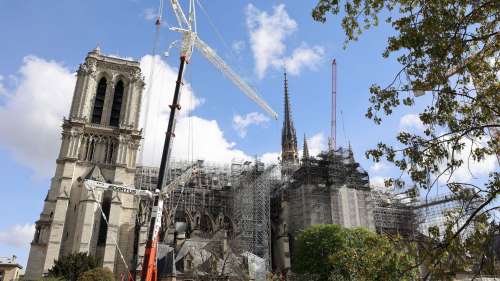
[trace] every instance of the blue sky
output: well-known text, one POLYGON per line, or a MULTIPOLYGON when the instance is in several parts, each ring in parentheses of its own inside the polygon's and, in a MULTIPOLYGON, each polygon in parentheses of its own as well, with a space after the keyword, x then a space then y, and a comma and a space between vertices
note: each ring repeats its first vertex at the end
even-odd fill
MULTIPOLYGON (((19 255, 22 264, 26 263, 33 222, 38 218, 55 164, 62 117, 67 115, 74 84, 74 72, 90 50, 99 44, 103 53, 140 60, 145 72, 149 71, 154 34, 153 16, 159 1, 134 0, 84 1, 0 1, 0 118, 0 177, 2 181, 0 193, 0 256, 19 255)), ((344 146, 350 141, 357 159, 373 178, 379 181, 395 170, 383 164, 375 165, 364 158, 364 152, 380 141, 392 141, 397 131, 403 127, 419 128, 415 110, 397 112, 380 127, 364 117, 368 104, 369 88, 374 82, 383 85, 391 81, 399 66, 394 58, 383 59, 381 55, 388 36, 393 32, 390 26, 383 25, 367 32, 356 42, 343 49, 344 34, 337 18, 330 18, 326 24, 314 22, 310 16, 314 1, 232 1, 212 0, 202 2, 210 17, 198 9, 198 35, 213 48, 281 115, 283 104, 283 62, 287 63, 293 117, 301 147, 304 133, 310 138, 310 146, 317 151, 325 147, 330 124, 331 59, 336 58, 338 65, 338 121, 337 136, 339 145, 344 146)), ((186 88, 184 102, 192 101, 183 118, 184 131, 200 148, 198 153, 179 149, 176 155, 180 158, 193 152, 196 157, 224 161, 232 157, 262 156, 271 162, 280 150, 281 117, 278 121, 269 120, 260 109, 241 93, 196 51, 189 65, 185 78, 189 84, 186 88)), ((178 60, 178 50, 173 49, 170 56, 156 61, 153 91, 158 95, 157 104, 166 104, 171 91, 178 60)), ((168 30, 166 25, 174 25, 175 20, 166 0, 165 19, 159 43, 162 54, 179 35, 168 30)), ((165 111, 148 117, 148 132, 161 135, 165 121, 165 111)), ((156 144, 148 153, 157 155, 160 145, 156 144)), ((416 107, 421 109, 425 96, 416 107)))

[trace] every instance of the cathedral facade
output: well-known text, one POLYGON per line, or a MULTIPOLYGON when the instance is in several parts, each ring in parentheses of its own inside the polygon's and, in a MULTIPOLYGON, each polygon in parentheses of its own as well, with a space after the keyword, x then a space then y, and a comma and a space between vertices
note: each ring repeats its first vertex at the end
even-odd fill
POLYGON ((24 280, 37 280, 47 272, 60 257, 75 252, 85 252, 98 258, 104 266, 114 271, 124 271, 130 264, 134 251, 134 227, 137 214, 137 199, 132 195, 111 191, 97 190, 91 191, 85 188, 82 180, 90 179, 102 182, 129 185, 133 185, 137 150, 141 139, 141 133, 138 128, 140 107, 144 82, 138 62, 103 56, 97 47, 86 58, 79 68, 69 118, 64 119, 62 127, 62 140, 55 173, 48 191, 40 217, 36 224, 36 231, 31 246, 24 280), (108 224, 103 221, 101 212, 105 213, 109 219, 108 224), (117 252, 116 242, 120 245, 121 252, 117 252))
MULTIPOLYGON (((237 280, 255 280, 263 272, 271 270, 286 273, 293 270, 294 243, 300 231, 314 224, 337 224, 347 227, 364 226, 372 230, 374 226, 368 175, 355 160, 351 148, 325 151, 316 156, 310 156, 305 139, 301 158, 297 146, 297 136, 292 117, 288 81, 285 73, 284 82, 284 116, 281 141, 282 151, 279 164, 265 168, 261 162, 243 161, 223 167, 217 167, 202 163, 171 164, 167 173, 170 181, 194 164, 198 167, 189 180, 175 187, 165 203, 164 217, 165 221, 161 234, 159 269, 161 280, 192 280, 200 276, 207 276, 230 259, 226 276, 237 280), (278 176, 270 179, 269 174, 278 168, 278 176), (251 272, 258 267, 262 272, 251 272)), ((62 122, 62 143, 55 173, 36 227, 26 271, 26 280, 36 280, 48 272, 56 260, 70 253, 85 252, 97 258, 103 266, 112 270, 116 276, 140 271, 146 237, 150 203, 130 193, 109 189, 88 189, 85 184, 86 180, 119 185, 138 189, 155 190, 158 177, 158 167, 136 167, 136 156, 142 136, 138 123, 144 84, 138 62, 103 56, 98 48, 89 53, 79 70, 69 117, 62 122)))

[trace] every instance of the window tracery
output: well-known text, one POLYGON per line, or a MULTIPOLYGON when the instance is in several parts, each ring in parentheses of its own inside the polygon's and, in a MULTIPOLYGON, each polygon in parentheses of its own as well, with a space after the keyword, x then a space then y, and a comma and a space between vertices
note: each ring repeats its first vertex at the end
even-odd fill
POLYGON ((117 148, 117 141, 115 137, 111 136, 106 136, 91 134, 84 134, 81 139, 80 151, 79 152, 78 159, 82 161, 94 162, 99 163, 112 164, 115 160, 115 156, 117 148))
POLYGON ((103 111, 105 97, 107 85, 107 81, 105 77, 102 77, 99 81, 96 92, 93 109, 91 122, 97 124, 101 123, 101 119, 103 111))
POLYGON ((115 87, 113 101, 111 109, 110 124, 108 125, 117 127, 119 125, 121 109, 122 105, 124 89, 124 84, 121 79, 120 81, 118 81, 115 87))

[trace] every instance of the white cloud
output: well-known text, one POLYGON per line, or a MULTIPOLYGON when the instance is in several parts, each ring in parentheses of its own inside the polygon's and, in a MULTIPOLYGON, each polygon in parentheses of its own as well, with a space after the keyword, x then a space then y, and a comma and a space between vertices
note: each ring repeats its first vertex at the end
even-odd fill
POLYGON ((288 37, 297 30, 297 22, 289 16, 285 9, 285 5, 281 4, 273 7, 272 13, 261 11, 251 4, 248 4, 246 11, 246 18, 250 39, 250 44, 255 60, 255 72, 259 78, 263 78, 268 68, 271 66, 276 69, 282 69, 285 65, 290 74, 298 75, 303 67, 316 70, 324 54, 324 49, 319 46, 310 47, 304 42, 297 48, 293 50, 291 56, 286 57, 286 49, 287 45, 285 42, 288 37))
MULTIPOLYGON (((59 63, 42 59, 34 56, 27 56, 19 72, 17 86, 8 94, 4 104, 0 105, 0 120, 9 120, 9 122, 0 122, 0 145, 8 150, 16 161, 33 170, 36 177, 50 177, 53 173, 56 159, 60 145, 61 124, 63 117, 68 114, 75 83, 75 75, 59 63)), ((236 149, 236 144, 227 140, 218 124, 215 120, 207 120, 194 116, 188 117, 188 113, 201 104, 203 100, 195 96, 189 83, 184 83, 181 102, 182 109, 179 115, 176 131, 176 139, 171 156, 178 159, 195 158, 200 158, 218 162, 228 162, 233 158, 249 158, 243 151, 236 149), (189 147, 195 148, 190 151, 189 147)), ((148 126, 145 135, 144 163, 150 165, 159 163, 164 136, 167 125, 169 110, 167 105, 171 103, 177 71, 157 57, 155 61, 153 82, 151 91, 145 90, 141 120, 146 121, 144 113, 149 111, 148 126), (148 92, 150 96, 151 105, 146 109, 148 92)), ((141 66, 147 82, 151 82, 149 78, 151 70, 152 56, 144 56, 141 61, 141 66)))
MULTIPOLYGON (((443 175, 439 178, 439 182, 443 184, 450 180, 450 181, 465 182, 469 182, 474 179, 479 179, 486 176, 497 168, 498 164, 497 158, 493 155, 491 155, 480 161, 473 160, 473 156, 469 157, 471 150, 485 146, 488 139, 484 138, 481 140, 476 140, 474 145, 471 140, 463 139, 465 146, 460 154, 456 152, 454 156, 456 160, 462 160, 463 162, 462 166, 453 171, 451 179, 448 172, 443 175)), ((400 129, 412 132, 422 132, 425 128, 425 126, 422 122, 417 114, 407 114, 400 118, 400 129)), ((441 165, 441 172, 446 168, 444 161, 441 165)))
POLYGON ((33 238, 34 233, 35 229, 35 224, 26 224, 22 225, 16 224, 3 231, 0 231, 0 244, 4 244, 4 245, 12 247, 24 248, 28 248, 33 238))
MULTIPOLYGON (((316 156, 322 151, 324 151, 328 148, 326 138, 322 131, 320 132, 307 139, 308 147, 310 156, 316 156)), ((280 158, 282 152, 269 152, 261 155, 259 159, 267 165, 279 163, 278 159, 280 158)), ((303 147, 298 151, 301 158, 303 155, 303 147)))
MULTIPOLYGON (((491 155, 480 161, 474 160, 472 156, 468 157, 471 151, 477 148, 485 147, 488 140, 486 137, 481 140, 477 141, 473 144, 470 140, 466 139, 462 139, 465 144, 464 148, 461 153, 455 154, 455 160, 462 160, 463 162, 462 166, 455 170, 452 175, 449 181, 462 182, 467 183, 474 179, 479 179, 482 177, 486 177, 491 172, 495 171, 497 169, 498 163, 497 159, 495 155, 491 155)), ((439 180, 440 183, 446 183, 449 178, 449 173, 445 173, 439 180)), ((444 162, 441 168, 443 170, 445 167, 444 162)))
MULTIPOLYGON (((204 101, 195 96, 189 83, 185 82, 183 86, 181 98, 181 110, 177 122, 172 153, 172 158, 179 159, 204 159, 214 162, 229 162, 234 158, 249 158, 244 152, 235 148, 236 144, 227 140, 216 120, 208 120, 195 116, 189 116, 189 113, 204 101)), ((145 135, 144 148, 142 163, 146 165, 159 165, 164 138, 168 122, 169 109, 166 105, 171 104, 177 74, 177 70, 168 65, 157 56, 154 61, 154 74, 151 78, 151 64, 153 60, 153 56, 144 56, 141 61, 141 67, 148 83, 153 88, 146 87, 141 120, 141 124, 148 123, 144 131, 145 135), (147 119, 144 113, 148 112, 147 119)))
POLYGON ((63 117, 68 114, 76 77, 71 71, 57 62, 44 60, 35 56, 26 56, 23 61, 18 77, 14 77, 18 82, 16 88, 6 93, 8 97, 3 105, 0 105, 0 132, 0 145, 8 150, 17 162, 33 170, 36 177, 46 177, 53 173, 55 162, 60 144, 60 127, 63 117))
POLYGON ((225 139, 224 135, 216 120, 208 120, 195 116, 190 117, 182 117, 178 122, 176 137, 176 141, 173 148, 172 156, 177 159, 186 159, 191 153, 194 155, 194 159, 203 159, 211 162, 224 163, 230 163, 232 159, 249 159, 251 158, 242 151, 235 148, 236 144, 225 139), (190 133, 193 140, 192 151, 190 152, 188 140, 190 133), (192 130, 189 134, 190 121, 192 130))
POLYGON ((0 76, 0 96, 5 95, 6 95, 7 92, 3 83, 4 78, 1 74, 0 76))
POLYGON ((376 162, 369 168, 371 172, 377 173, 386 171, 389 167, 386 163, 382 162, 376 162))
POLYGON ((325 136, 323 132, 319 132, 311 137, 312 138, 308 138, 308 145, 309 153, 311 156, 315 156, 321 152, 327 149, 327 141, 325 136))
POLYGON ((256 64, 256 71, 259 77, 262 78, 270 64, 279 64, 280 59, 286 48, 284 41, 286 37, 297 29, 297 24, 295 20, 291 19, 285 9, 285 5, 281 4, 273 8, 273 13, 269 15, 266 11, 261 11, 251 4, 248 4, 246 11, 246 16, 247 26, 249 30, 251 47, 253 51, 256 64))
MULTIPOLYGON (((440 183, 445 183, 448 181, 469 182, 472 180, 487 176, 491 172, 495 170, 497 166, 497 159, 493 154, 480 161, 473 160, 473 156, 469 157, 471 150, 477 148, 486 146, 487 139, 477 141, 473 146, 471 140, 463 139, 465 146, 461 153, 455 153, 455 160, 463 160, 462 166, 454 171, 452 177, 450 178, 448 173, 441 176, 439 180, 440 183)), ((417 114, 407 114, 400 118, 400 129, 416 133, 421 132, 425 130, 425 126, 422 122, 417 114)), ((441 166, 441 171, 446 168, 444 161, 441 166)))
POLYGON ((410 131, 422 131, 426 128, 422 122, 417 114, 407 114, 403 116, 402 116, 400 120, 400 129, 410 131))
POLYGON ((246 45, 244 41, 240 40, 232 43, 232 46, 231 46, 233 50, 236 54, 240 54, 246 47, 246 45))
POLYGON ((266 165, 274 164, 278 164, 279 162, 279 158, 281 155, 281 153, 277 152, 269 152, 261 155, 259 159, 261 161, 266 165))
MULTIPOLYGON (((27 56, 17 76, 12 78, 19 81, 15 89, 10 92, 6 101, 0 108, 0 120, 10 120, 10 122, 0 122, 0 145, 8 149, 19 163, 32 169, 37 177, 49 177, 53 172, 54 162, 60 146, 60 127, 63 116, 68 114, 75 82, 75 75, 59 63, 31 56, 27 56), (35 135, 37 142, 31 141, 35 135)), ((230 162, 233 158, 252 159, 246 153, 236 148, 236 144, 227 140, 216 120, 208 120, 188 114, 204 101, 195 96, 189 83, 185 83, 182 91, 181 110, 179 115, 172 155, 176 159, 205 159, 214 162, 230 162)), ((152 56, 144 56, 141 61, 141 66, 148 85, 152 85, 151 90, 146 89, 141 118, 146 123, 145 112, 150 112, 147 120, 148 126, 145 132, 145 147, 143 161, 144 165, 158 165, 160 159, 169 111, 167 105, 171 103, 177 71, 157 57, 154 66, 154 77, 150 80, 151 65, 153 60, 152 56), (150 107, 146 108, 147 100, 146 95, 150 100, 150 107)), ((261 124, 267 122, 267 117, 257 113, 250 113, 235 122, 244 129, 251 124, 261 124)), ((325 148, 323 134, 318 134, 309 139, 311 152, 315 153, 325 148)), ((265 163, 276 163, 280 153, 264 153, 261 158, 265 163)), ((14 231, 27 230, 25 226, 16 226, 14 231)), ((5 240, 6 234, 2 232, 0 239, 5 240)))
POLYGON ((372 164, 369 169, 370 173, 370 186, 375 189, 382 190, 388 190, 385 186, 385 180, 389 178, 389 176, 383 176, 380 174, 388 174, 391 167, 385 162, 378 162, 372 164))
POLYGON ((154 8, 145 8, 141 14, 144 19, 149 21, 156 20, 157 16, 157 10, 154 8))
POLYGON ((370 184, 371 188, 378 189, 386 189, 385 184, 386 177, 378 176, 372 176, 374 177, 370 177, 370 184))
POLYGON ((262 114, 257 112, 251 112, 244 116, 244 117, 238 114, 233 117, 233 125, 234 129, 238 132, 238 135, 242 138, 246 137, 247 131, 247 127, 251 125, 262 125, 269 122, 270 120, 269 118, 262 114))
POLYGON ((283 59, 283 63, 287 71, 291 74, 298 75, 302 67, 306 67, 312 70, 316 70, 318 66, 321 61, 324 54, 324 48, 317 46, 310 48, 304 43, 302 46, 295 49, 290 57, 283 59))

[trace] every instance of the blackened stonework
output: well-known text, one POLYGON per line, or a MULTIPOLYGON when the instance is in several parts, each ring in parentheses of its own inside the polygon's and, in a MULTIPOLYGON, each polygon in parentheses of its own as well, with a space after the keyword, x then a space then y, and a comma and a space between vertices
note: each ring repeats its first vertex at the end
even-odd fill
POLYGON ((364 227, 374 230, 373 208, 371 198, 368 173, 355 161, 351 148, 346 149, 340 148, 336 151, 332 150, 320 153, 317 157, 303 157, 301 166, 292 173, 289 180, 283 182, 281 186, 274 189, 271 194, 272 244, 273 267, 275 271, 286 272, 293 270, 294 250, 294 242, 299 232, 310 226, 317 224, 336 224, 346 227, 364 227))
POLYGON ((369 190, 369 177, 367 172, 355 161, 351 147, 347 149, 340 148, 335 151, 329 151, 320 153, 317 157, 307 157, 307 165, 304 163, 297 169, 293 175, 294 180, 290 185, 297 186, 304 184, 318 184, 333 185, 339 187, 344 185, 349 188, 369 190))

